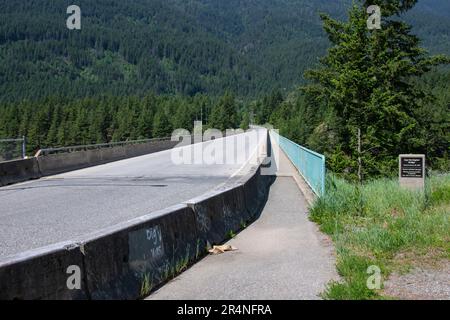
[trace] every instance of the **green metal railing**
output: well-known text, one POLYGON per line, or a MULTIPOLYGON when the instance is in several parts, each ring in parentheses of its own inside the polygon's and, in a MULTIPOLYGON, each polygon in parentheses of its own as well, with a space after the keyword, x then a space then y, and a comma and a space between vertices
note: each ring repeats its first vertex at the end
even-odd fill
POLYGON ((325 194, 325 179, 326 173, 325 160, 325 156, 301 146, 286 138, 280 135, 272 129, 271 134, 276 140, 282 150, 283 150, 316 195, 321 196, 325 194))

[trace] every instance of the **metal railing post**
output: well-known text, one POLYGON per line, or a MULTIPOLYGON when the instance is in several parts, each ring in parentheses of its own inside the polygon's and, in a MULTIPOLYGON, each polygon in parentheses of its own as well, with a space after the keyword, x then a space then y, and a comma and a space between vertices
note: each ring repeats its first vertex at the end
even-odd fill
POLYGON ((26 157, 26 138, 24 135, 22 138, 22 159, 25 159, 26 157))
POLYGON ((322 158, 322 185, 321 196, 324 196, 325 194, 326 176, 326 160, 324 155, 322 158))

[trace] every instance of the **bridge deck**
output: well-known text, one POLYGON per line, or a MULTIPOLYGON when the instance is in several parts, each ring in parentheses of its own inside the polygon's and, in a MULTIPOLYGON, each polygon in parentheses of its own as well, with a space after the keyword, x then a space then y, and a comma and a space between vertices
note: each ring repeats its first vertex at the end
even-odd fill
MULTIPOLYGON (((235 136, 203 143, 204 150, 216 143, 223 142, 224 154, 231 157, 238 154, 248 156, 237 159, 233 164, 173 164, 171 155, 172 150, 165 151, 53 176, 41 179, 0 188, 0 260, 21 252, 72 239, 130 220, 134 218, 184 202, 201 195, 232 179, 238 179, 236 175, 255 151, 260 141, 248 139, 245 144, 235 144, 231 143, 235 136)), ((197 145, 183 147, 185 151, 197 153, 197 145)), ((257 137, 263 142, 264 134, 257 137)))

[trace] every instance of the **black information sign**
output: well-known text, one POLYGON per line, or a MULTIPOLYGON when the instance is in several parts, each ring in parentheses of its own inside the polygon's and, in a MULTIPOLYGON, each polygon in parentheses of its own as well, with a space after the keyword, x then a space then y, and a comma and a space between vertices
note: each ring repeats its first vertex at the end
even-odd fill
POLYGON ((401 158, 401 177, 404 178, 423 178, 423 158, 404 157, 406 158, 401 158))

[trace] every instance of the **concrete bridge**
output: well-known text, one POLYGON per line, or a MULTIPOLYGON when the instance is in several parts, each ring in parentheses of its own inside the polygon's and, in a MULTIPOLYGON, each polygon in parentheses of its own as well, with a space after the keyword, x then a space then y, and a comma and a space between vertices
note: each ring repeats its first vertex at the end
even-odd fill
POLYGON ((150 295, 150 299, 316 299, 328 281, 336 278, 331 246, 307 218, 308 205, 318 195, 323 194, 324 158, 262 128, 255 128, 249 132, 205 142, 178 147, 172 141, 158 141, 148 145, 59 153, 0 165, 0 218, 0 299, 137 299, 150 295), (240 234, 229 242, 240 250, 202 259, 211 245, 224 243, 236 233, 240 234), (79 287, 68 286, 68 278, 79 275, 79 287), (174 163, 174 153, 185 155, 177 158, 190 161, 174 163), (205 152, 213 159, 223 158, 227 161, 205 161, 205 152), (181 273, 175 281, 166 281, 181 273))

